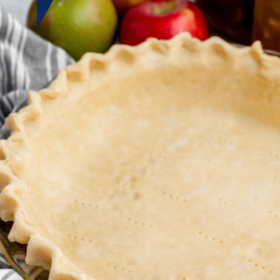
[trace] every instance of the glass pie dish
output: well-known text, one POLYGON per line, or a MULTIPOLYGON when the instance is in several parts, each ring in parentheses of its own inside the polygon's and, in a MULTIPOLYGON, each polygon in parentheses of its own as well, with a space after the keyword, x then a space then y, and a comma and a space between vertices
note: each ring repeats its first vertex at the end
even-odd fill
POLYGON ((15 222, 8 237, 11 241, 28 244, 27 261, 30 265, 42 266, 50 270, 50 279, 176 279, 216 280, 225 279, 279 279, 280 241, 280 208, 279 204, 280 158, 280 59, 264 54, 259 43, 240 50, 217 38, 212 38, 202 43, 186 34, 182 34, 169 41, 159 41, 152 39, 137 47, 115 46, 106 55, 86 54, 80 62, 61 71, 49 88, 38 92, 30 92, 29 105, 8 118, 6 123, 12 134, 8 139, 0 141, 0 180, 1 184, 0 205, 1 219, 15 222))

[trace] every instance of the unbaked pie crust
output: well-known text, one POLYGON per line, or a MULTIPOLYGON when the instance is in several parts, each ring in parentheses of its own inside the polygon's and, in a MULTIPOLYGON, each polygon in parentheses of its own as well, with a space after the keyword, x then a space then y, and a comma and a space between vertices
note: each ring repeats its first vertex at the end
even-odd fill
POLYGON ((7 119, 7 125, 13 134, 7 141, 1 140, 0 186, 1 190, 0 201, 1 219, 15 222, 9 236, 10 240, 28 244, 27 263, 50 269, 50 280, 83 279, 110 280, 136 279, 143 280, 263 280, 280 278, 280 60, 263 54, 260 44, 256 43, 250 48, 238 49, 217 38, 212 38, 202 43, 184 33, 169 41, 149 40, 138 47, 114 46, 106 55, 86 54, 80 62, 61 71, 49 89, 30 93, 30 105, 7 119))

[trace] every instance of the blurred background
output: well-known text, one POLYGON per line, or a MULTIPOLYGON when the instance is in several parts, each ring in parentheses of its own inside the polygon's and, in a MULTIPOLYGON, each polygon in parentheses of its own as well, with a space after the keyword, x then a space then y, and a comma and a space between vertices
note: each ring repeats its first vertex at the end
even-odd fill
POLYGON ((188 0, 70 0, 66 2, 62 0, 55 0, 49 10, 38 30, 36 26, 36 0, 1 0, 1 4, 22 24, 27 26, 42 37, 67 51, 75 60, 79 60, 86 51, 105 53, 115 41, 130 45, 136 45, 144 41, 149 37, 155 37, 159 39, 168 39, 183 31, 187 31, 194 37, 204 40, 213 35, 219 36, 232 43, 250 45, 256 40, 261 40, 264 49, 280 51, 280 0, 188 0), (150 14, 143 12, 148 6, 151 10, 150 14), (167 25, 172 26, 173 31, 165 29, 167 25), (88 2, 93 3, 94 8, 89 8, 88 2), (32 3, 31 13, 27 14, 32 3), (99 18, 105 18, 102 23, 99 18), (85 24, 88 16, 88 25, 85 24))
POLYGON ((21 24, 25 25, 26 23, 28 10, 33 0, 1 0, 1 4, 18 20, 21 24))

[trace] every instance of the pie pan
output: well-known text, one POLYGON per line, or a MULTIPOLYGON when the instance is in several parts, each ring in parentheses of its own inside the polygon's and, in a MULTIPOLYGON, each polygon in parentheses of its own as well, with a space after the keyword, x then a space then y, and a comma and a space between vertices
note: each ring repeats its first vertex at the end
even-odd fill
POLYGON ((6 125, 13 132, 9 138, 0 142, 0 208, 1 220, 15 221, 8 239, 22 243, 28 243, 27 264, 41 266, 50 270, 50 279, 142 279, 207 280, 234 279, 238 280, 279 279, 280 243, 280 171, 280 59, 264 54, 258 41, 251 48, 238 49, 217 38, 212 38, 202 43, 186 34, 182 34, 169 41, 149 40, 138 47, 114 46, 106 55, 87 54, 76 64, 60 71, 58 78, 47 89, 37 92, 30 92, 29 105, 7 119, 6 125))

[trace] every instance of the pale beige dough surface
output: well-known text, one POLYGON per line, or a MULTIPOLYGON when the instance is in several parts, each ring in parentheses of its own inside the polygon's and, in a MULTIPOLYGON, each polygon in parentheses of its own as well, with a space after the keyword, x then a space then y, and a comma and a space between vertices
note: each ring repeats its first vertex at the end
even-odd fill
MULTIPOLYGON (((279 82, 273 84, 266 75, 255 70, 258 66, 252 58, 241 59, 239 69, 234 63, 234 57, 227 64, 215 58, 211 71, 204 58, 198 61, 197 66, 192 66, 161 62, 153 69, 137 68, 126 75, 100 85, 79 97, 69 95, 43 102, 44 113, 37 120, 26 125, 31 156, 20 152, 22 157, 26 157, 29 172, 20 172, 16 175, 27 184, 23 196, 25 204, 40 233, 60 248, 65 256, 87 275, 97 280, 146 279, 161 280, 165 279, 180 280, 256 280, 279 279, 280 275, 280 155, 280 114, 279 105, 273 94, 279 95, 279 82)), ((69 85, 70 90, 77 88, 76 81, 69 85)))

